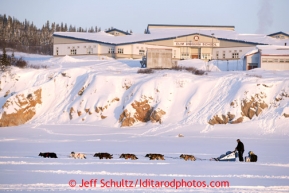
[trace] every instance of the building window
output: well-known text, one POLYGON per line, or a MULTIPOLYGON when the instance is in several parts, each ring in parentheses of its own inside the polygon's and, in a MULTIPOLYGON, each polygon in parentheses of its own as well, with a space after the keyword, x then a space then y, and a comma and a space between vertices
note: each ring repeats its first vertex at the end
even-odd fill
POLYGON ((289 59, 287 59, 286 58, 285 63, 289 63, 289 59))
POLYGON ((278 40, 279 36, 278 34, 277 36, 274 37, 277 38, 278 40))
POLYGON ((77 50, 75 49, 71 49, 70 51, 70 55, 76 55, 77 54, 77 50))
POLYGON ((186 52, 182 52, 181 55, 184 56, 188 56, 190 55, 186 52))
MULTIPOLYGON (((280 59, 280 63, 284 63, 284 59, 280 59)), ((277 59, 277 61, 278 61, 278 60, 277 59)), ((275 62, 275 61, 274 60, 274 62, 275 62)))
POLYGON ((269 58, 267 59, 268 63, 273 63, 273 59, 269 58))
POLYGON ((267 59, 265 58, 266 59, 262 59, 262 62, 267 63, 267 59))
POLYGON ((93 54, 93 48, 87 48, 87 54, 93 54))
POLYGON ((281 36, 280 39, 284 39, 284 36, 281 36))
POLYGON ((114 48, 109 48, 109 49, 108 53, 112 53, 113 55, 114 51, 114 48))
POLYGON ((67 48, 70 49, 70 47, 67 48))
POLYGON ((232 53, 232 58, 239 58, 239 53, 232 53))
POLYGON ((229 53, 231 53, 231 50, 229 50, 229 53))
POLYGON ((225 59, 225 54, 223 52, 223 59, 225 59))
POLYGON ((216 56, 217 60, 219 58, 219 54, 217 52, 216 56))
POLYGON ((139 50, 139 55, 145 55, 145 50, 139 50))
POLYGON ((59 53, 57 49, 56 51, 56 55, 59 55, 59 53))
POLYGON ((123 54, 123 48, 118 48, 118 52, 119 54, 123 54))
POLYGON ((242 52, 242 50, 239 50, 239 52, 242 52))
POLYGON ((210 54, 208 53, 202 53, 202 59, 209 59, 210 58, 210 54))

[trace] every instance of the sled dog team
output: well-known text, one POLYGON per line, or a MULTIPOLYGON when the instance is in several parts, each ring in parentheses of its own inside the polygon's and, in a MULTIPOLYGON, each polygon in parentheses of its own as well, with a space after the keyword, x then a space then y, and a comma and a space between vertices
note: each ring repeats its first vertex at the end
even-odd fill
MULTIPOLYGON (((165 160, 164 157, 165 156, 161 154, 149 153, 151 154, 146 154, 145 157, 147 157, 151 160, 165 160)), ((113 157, 113 155, 112 154, 101 152, 103 153, 95 153, 93 157, 97 157, 100 159, 112 159, 113 157)), ((86 154, 82 153, 75 152, 71 152, 70 156, 68 157, 71 157, 75 159, 86 159, 86 154)), ((43 152, 45 153, 40 152, 39 155, 45 158, 58 158, 56 154, 57 153, 49 152, 43 152)), ((135 160, 139 158, 134 154, 125 153, 121 154, 119 158, 120 158, 135 160)), ((185 161, 189 160, 194 161, 197 159, 192 155, 182 154, 181 153, 180 158, 185 160, 185 161)))

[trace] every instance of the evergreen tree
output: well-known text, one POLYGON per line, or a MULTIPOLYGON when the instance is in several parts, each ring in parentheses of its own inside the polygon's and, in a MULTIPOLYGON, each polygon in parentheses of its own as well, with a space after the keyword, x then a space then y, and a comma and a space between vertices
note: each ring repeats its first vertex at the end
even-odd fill
MULTIPOLYGON (((34 53, 52 54, 53 48, 53 33, 56 32, 67 31, 76 32, 89 32, 91 33, 96 32, 100 32, 102 28, 98 28, 97 26, 85 29, 81 27, 78 27, 61 23, 50 22, 48 19, 40 28, 36 27, 33 22, 31 22, 26 19, 24 21, 20 21, 13 17, 9 16, 5 14, 0 14, 0 50, 4 46, 23 52, 34 53)), ((2 66, 2 55, 0 55, 0 61, 2 66)), ((12 61, 11 59, 11 65, 14 65, 12 61)), ((11 57, 7 56, 9 58, 8 63, 11 57)))
POLYGON ((10 67, 10 64, 7 56, 5 47, 3 45, 3 51, 1 61, 1 70, 4 71, 6 70, 9 65, 10 67))
POLYGON ((12 51, 11 60, 11 65, 15 65, 16 59, 14 54, 14 50, 12 51))
POLYGON ((67 24, 65 22, 64 31, 67 32, 68 28, 67 29, 67 24))
POLYGON ((50 30, 50 26, 49 21, 48 19, 46 23, 46 27, 49 31, 50 30))

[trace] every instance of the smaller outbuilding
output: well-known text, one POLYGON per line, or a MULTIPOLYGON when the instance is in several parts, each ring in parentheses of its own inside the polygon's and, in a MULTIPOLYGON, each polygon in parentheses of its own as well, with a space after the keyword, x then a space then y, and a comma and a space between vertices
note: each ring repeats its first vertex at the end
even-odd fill
POLYGON ((289 70, 289 47, 285 46, 277 46, 269 45, 263 46, 265 45, 258 45, 260 46, 256 46, 256 48, 244 55, 244 70, 250 70, 255 68, 259 68, 269 70, 289 70))
POLYGON ((153 48, 148 48, 147 50, 146 59, 146 67, 149 68, 171 68, 173 67, 172 56, 172 49, 153 48))

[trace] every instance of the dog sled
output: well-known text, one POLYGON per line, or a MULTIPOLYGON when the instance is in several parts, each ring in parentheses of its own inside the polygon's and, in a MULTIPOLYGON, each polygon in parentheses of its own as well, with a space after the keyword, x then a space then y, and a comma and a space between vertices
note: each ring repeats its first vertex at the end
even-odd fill
POLYGON ((236 159, 238 156, 238 155, 237 151, 227 151, 226 154, 223 154, 216 158, 212 158, 211 161, 236 161, 236 159))

